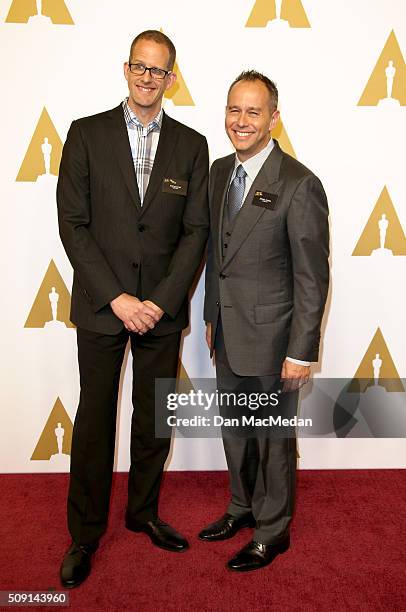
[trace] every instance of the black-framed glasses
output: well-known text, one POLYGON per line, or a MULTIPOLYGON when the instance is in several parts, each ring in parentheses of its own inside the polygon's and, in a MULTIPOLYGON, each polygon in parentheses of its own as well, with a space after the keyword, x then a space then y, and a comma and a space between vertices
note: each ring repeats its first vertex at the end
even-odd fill
POLYGON ((160 80, 164 79, 167 75, 172 72, 156 67, 148 67, 141 63, 128 63, 130 71, 135 75, 140 76, 144 75, 146 71, 149 71, 152 78, 160 80))

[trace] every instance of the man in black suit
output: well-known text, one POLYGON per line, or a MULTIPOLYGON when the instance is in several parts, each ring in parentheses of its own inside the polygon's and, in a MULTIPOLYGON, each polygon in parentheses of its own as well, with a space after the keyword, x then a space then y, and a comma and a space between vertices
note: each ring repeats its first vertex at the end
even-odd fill
POLYGON ((81 389, 72 442, 70 484, 68 498, 68 525, 73 541, 61 565, 61 579, 64 587, 76 587, 90 574, 92 556, 107 525, 114 455, 117 403, 120 373, 126 346, 129 338, 133 359, 133 409, 131 433, 131 465, 129 473, 126 528, 147 534, 154 544, 170 551, 184 551, 188 546, 186 539, 158 518, 158 496, 165 461, 169 452, 170 438, 155 439, 155 415, 154 384, 156 378, 176 378, 181 330, 188 325, 188 292, 202 256, 208 233, 207 179, 208 175, 208 154, 206 138, 167 116, 162 108, 163 95, 175 82, 174 66, 176 51, 170 39, 158 31, 147 31, 138 35, 131 44, 130 59, 123 65, 130 96, 115 109, 72 122, 63 151, 57 193, 60 236, 74 271, 71 318, 76 325, 81 389))
MULTIPOLYGON (((209 193, 211 225, 206 276, 205 316, 209 348, 215 355, 218 386, 223 390, 249 393, 287 391, 279 396, 279 413, 285 418, 287 410, 296 411, 298 387, 309 378, 311 360, 317 362, 320 338, 320 328, 328 289, 329 269, 329 240, 327 199, 320 180, 308 169, 281 149, 270 136, 279 119, 277 87, 268 77, 254 71, 241 74, 229 88, 226 110, 226 131, 237 153, 215 161, 211 167, 209 193)), ((231 485, 231 501, 225 515, 200 533, 201 539, 209 541, 222 540, 233 536, 241 527, 255 527, 254 539, 227 563, 230 570, 247 571, 263 567, 289 547, 289 530, 294 506, 296 449, 294 434, 281 430, 272 436, 268 431, 239 431, 237 436, 223 438, 231 485)))

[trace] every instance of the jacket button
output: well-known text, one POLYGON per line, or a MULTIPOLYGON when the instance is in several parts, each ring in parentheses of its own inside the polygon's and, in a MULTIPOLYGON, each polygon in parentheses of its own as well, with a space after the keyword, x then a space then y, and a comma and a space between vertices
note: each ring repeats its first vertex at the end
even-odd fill
POLYGON ((138 223, 138 228, 139 232, 143 232, 146 228, 145 229, 145 225, 140 223, 139 225, 138 223))
POLYGON ((216 306, 219 306, 220 304, 220 302, 218 301, 216 301, 216 306))
POLYGON ((222 273, 220 275, 220 279, 225 279, 226 277, 226 275, 222 273))

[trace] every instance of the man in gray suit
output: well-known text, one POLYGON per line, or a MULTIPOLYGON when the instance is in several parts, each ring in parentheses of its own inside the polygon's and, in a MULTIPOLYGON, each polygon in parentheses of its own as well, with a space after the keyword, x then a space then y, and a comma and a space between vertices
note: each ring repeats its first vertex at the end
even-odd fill
MULTIPOLYGON (((211 224, 206 275, 205 320, 207 324, 207 343, 215 356, 218 387, 223 390, 268 391, 283 388, 282 395, 297 407, 297 389, 309 379, 310 362, 318 360, 321 323, 328 289, 329 271, 329 240, 327 199, 320 180, 308 169, 283 151, 270 134, 279 120, 277 88, 271 80, 255 71, 241 73, 229 88, 224 127, 237 153, 214 161, 210 175, 210 204, 211 224)), ((225 516, 201 531, 198 537, 209 542, 233 537, 242 527, 255 527, 253 540, 228 562, 228 568, 235 571, 255 570, 271 563, 276 556, 289 548, 289 529, 294 508, 296 453, 295 436, 246 434, 240 432, 235 437, 223 437, 232 497, 225 516)))

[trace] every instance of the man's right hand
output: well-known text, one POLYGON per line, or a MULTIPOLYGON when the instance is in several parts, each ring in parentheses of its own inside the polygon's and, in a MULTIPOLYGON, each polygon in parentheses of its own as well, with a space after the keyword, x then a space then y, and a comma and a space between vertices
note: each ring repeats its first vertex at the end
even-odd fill
POLYGON ((137 298, 126 293, 123 293, 109 303, 115 315, 123 322, 126 329, 135 333, 143 334, 149 330, 154 328, 160 317, 158 316, 157 312, 137 298))

